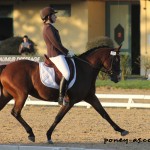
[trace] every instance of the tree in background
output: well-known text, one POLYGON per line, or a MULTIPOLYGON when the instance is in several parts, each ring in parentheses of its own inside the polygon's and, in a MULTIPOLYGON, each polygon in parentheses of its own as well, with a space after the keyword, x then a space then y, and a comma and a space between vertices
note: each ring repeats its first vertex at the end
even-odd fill
POLYGON ((131 66, 130 68, 129 63, 130 59, 129 54, 122 54, 120 59, 121 59, 120 65, 121 69, 121 80, 125 80, 126 76, 131 74, 131 66))

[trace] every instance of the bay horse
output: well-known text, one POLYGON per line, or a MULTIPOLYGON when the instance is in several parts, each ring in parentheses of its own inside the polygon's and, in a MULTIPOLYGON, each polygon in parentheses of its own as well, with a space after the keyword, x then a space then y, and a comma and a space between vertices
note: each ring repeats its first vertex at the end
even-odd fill
MULTIPOLYGON (((62 105, 54 121, 48 130, 46 134, 48 143, 52 144, 53 142, 51 137, 54 130, 58 124, 66 114, 74 105, 74 104, 79 102, 83 100, 88 103, 92 105, 95 110, 105 119, 107 120, 110 125, 115 129, 113 130, 120 132, 122 137, 123 136, 127 135, 129 132, 121 128, 112 120, 103 107, 98 99, 95 94, 96 89, 95 84, 99 71, 102 70, 106 72, 110 77, 112 81, 116 83, 119 82, 120 68, 120 47, 112 49, 113 48, 105 48, 100 47, 89 50, 78 56, 74 57, 74 61, 76 66, 76 81, 72 87, 66 92, 69 98, 69 105, 62 105)), ((21 111, 23 107, 28 96, 29 95, 42 100, 47 101, 57 101, 58 97, 58 89, 49 88, 42 84, 39 73, 39 63, 33 61, 27 60, 20 60, 11 63, 7 65, 0 66, 0 86, 1 90, 0 101, 0 110, 2 110, 8 102, 13 98, 15 102, 11 113, 20 123, 25 129, 28 134, 28 139, 35 143, 35 136, 31 128, 23 118, 21 115, 21 111)))

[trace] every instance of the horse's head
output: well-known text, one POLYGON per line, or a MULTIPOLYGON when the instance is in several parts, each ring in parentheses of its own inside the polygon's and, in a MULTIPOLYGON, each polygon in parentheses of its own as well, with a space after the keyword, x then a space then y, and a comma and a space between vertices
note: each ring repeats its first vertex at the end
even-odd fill
POLYGON ((87 63, 98 71, 100 70, 106 73, 110 76, 111 80, 116 83, 119 82, 120 78, 120 54, 119 56, 121 46, 118 48, 114 48, 116 49, 103 47, 95 48, 91 49, 87 51, 79 56, 79 59, 84 62, 87 63))
POLYGON ((111 80, 112 81, 116 83, 119 82, 120 78, 120 71, 121 73, 120 66, 120 54, 119 56, 121 45, 119 48, 113 49, 110 51, 109 52, 109 53, 105 58, 102 63, 103 67, 103 69, 101 69, 105 72, 110 76, 111 80))

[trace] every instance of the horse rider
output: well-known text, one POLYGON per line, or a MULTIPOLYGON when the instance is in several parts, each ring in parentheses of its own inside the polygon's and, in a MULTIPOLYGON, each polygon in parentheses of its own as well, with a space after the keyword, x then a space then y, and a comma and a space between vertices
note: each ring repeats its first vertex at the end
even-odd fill
POLYGON ((61 105, 65 96, 68 86, 68 81, 70 76, 70 72, 69 67, 65 58, 67 56, 69 56, 69 50, 66 49, 62 44, 61 39, 59 33, 59 32, 53 25, 56 21, 57 16, 56 15, 57 12, 52 8, 50 7, 44 7, 40 12, 41 19, 43 20, 43 37, 47 47, 47 54, 50 60, 55 64, 57 68, 62 74, 62 78, 60 82, 59 92, 59 96, 58 103, 61 105))

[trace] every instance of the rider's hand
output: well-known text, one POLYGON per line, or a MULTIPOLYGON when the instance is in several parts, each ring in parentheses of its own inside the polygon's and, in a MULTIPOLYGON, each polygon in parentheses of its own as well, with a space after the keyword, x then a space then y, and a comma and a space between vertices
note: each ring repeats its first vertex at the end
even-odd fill
POLYGON ((67 56, 67 57, 71 57, 75 56, 74 52, 72 51, 68 51, 67 56))

